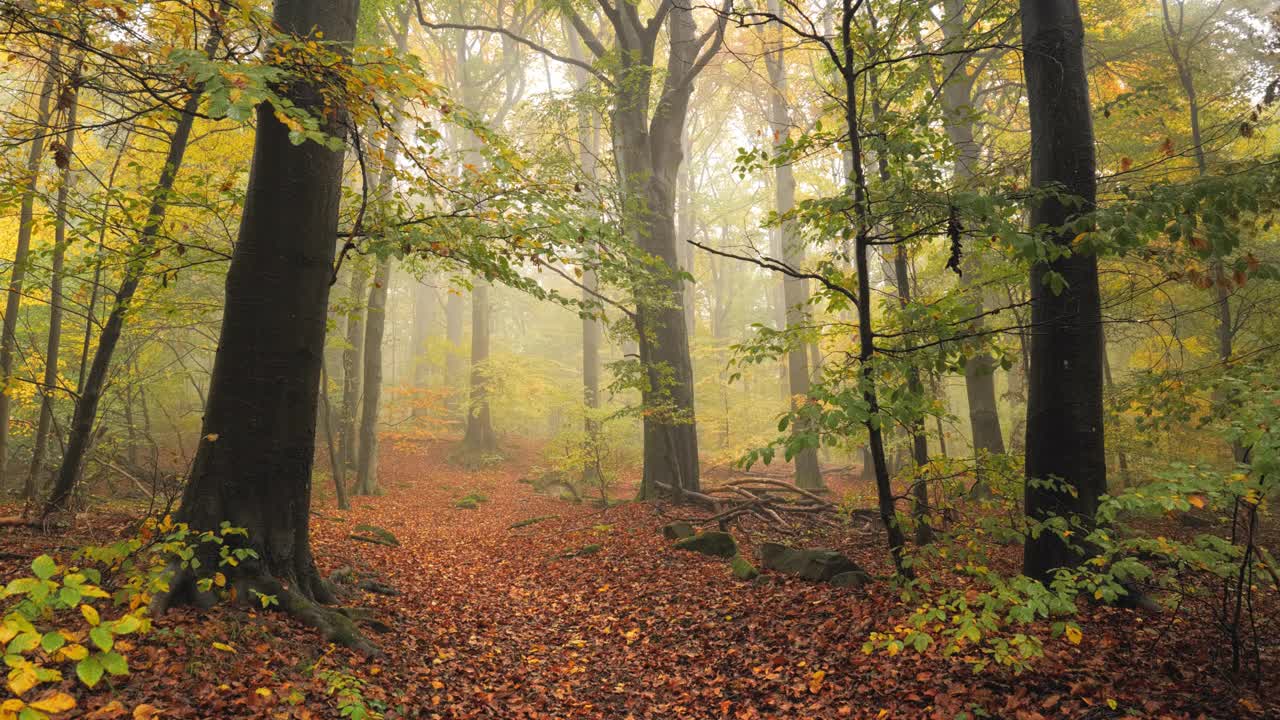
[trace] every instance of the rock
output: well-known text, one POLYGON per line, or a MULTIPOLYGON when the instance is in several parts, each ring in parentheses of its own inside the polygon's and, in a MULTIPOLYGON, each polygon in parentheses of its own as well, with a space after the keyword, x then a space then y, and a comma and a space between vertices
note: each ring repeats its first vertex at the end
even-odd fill
POLYGON ((798 549, 775 543, 764 543, 759 550, 764 567, 784 573, 798 576, 804 579, 816 582, 826 582, 843 573, 864 571, 840 552, 828 549, 798 549))
POLYGON ((377 544, 395 547, 401 546, 399 540, 394 534, 384 528, 372 525, 364 524, 355 525, 354 532, 349 535, 350 539, 377 544))
POLYGON ((519 521, 509 526, 509 529, 516 529, 530 526, 547 520, 559 518, 559 515, 546 515, 542 516, 538 516, 519 521))
POLYGON ((860 588, 870 583, 872 579, 865 571, 860 570, 841 572, 830 579, 830 584, 835 587, 860 588))
POLYGON ((731 558, 737 554, 737 544, 731 534, 719 531, 707 531, 677 541, 675 547, 679 549, 696 552, 707 555, 726 558, 731 558))
POLYGON ((476 491, 470 493, 452 503, 455 508, 471 510, 477 509, 481 503, 487 502, 487 496, 480 492, 476 491))
POLYGON ((732 573, 736 578, 747 581, 753 580, 759 576, 759 572, 752 563, 743 556, 739 554, 734 556, 731 561, 730 565, 732 573))
POLYGON ((679 540, 693 536, 697 533, 694 528, 690 523, 682 521, 677 521, 668 524, 661 527, 660 531, 665 538, 671 540, 679 540))
POLYGON ((563 552, 558 557, 565 559, 594 555, 602 550, 602 545, 598 544, 589 544, 576 550, 563 552))

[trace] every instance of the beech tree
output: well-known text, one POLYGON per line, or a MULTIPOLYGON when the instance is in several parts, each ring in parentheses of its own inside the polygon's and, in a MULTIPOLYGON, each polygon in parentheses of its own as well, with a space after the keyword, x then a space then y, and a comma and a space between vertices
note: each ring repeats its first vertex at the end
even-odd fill
MULTIPOLYGON (((1027 409, 1025 512, 1035 523, 1057 518, 1089 525, 1097 511, 1099 498, 1107 490, 1103 416, 1102 319, 1096 255, 1072 251, 1071 220, 1092 210, 1096 201, 1095 152, 1084 51, 1084 27, 1077 0, 1022 0, 1021 9, 1024 67, 1031 128, 1031 177, 1033 186, 1042 191, 1032 203, 1030 224, 1060 251, 1055 260, 1034 263, 1030 277, 1032 331, 1027 409)), ((1036 579, 1050 579, 1056 569, 1074 565, 1082 559, 1083 548, 1067 539, 1066 528, 1045 528, 1029 535, 1024 547, 1024 573, 1036 579)))
MULTIPOLYGON (((224 316, 197 453, 177 516, 197 529, 218 529, 223 521, 248 531, 247 541, 258 557, 236 566, 232 582, 247 600, 253 592, 275 596, 283 609, 320 628, 332 640, 369 648, 345 616, 318 606, 335 598, 316 568, 310 547, 311 483, 319 387, 329 291, 333 270, 344 152, 313 141, 295 145, 272 105, 264 103, 257 109, 257 136, 239 238, 227 275, 224 316)), ((358 0, 278 0, 272 17, 276 27, 297 40, 322 41, 340 59, 355 39, 358 0)), ((343 108, 329 105, 316 77, 292 81, 284 90, 287 100, 323 117, 326 131, 340 138, 344 133, 343 108)), ((195 593, 193 576, 178 577, 159 608, 195 593)))

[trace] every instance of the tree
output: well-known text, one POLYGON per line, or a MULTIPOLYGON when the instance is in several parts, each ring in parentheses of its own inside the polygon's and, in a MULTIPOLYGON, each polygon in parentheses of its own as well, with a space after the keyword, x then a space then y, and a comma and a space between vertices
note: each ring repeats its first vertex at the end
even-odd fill
MULTIPOLYGON (((779 162, 774 168, 775 210, 781 219, 775 231, 779 246, 777 254, 787 266, 801 267, 803 251, 796 234, 794 221, 784 217, 794 209, 796 185, 792 164, 779 162)), ((779 27, 776 41, 771 42, 764 57, 771 85, 769 123, 775 146, 781 146, 788 142, 792 124, 787 97, 788 87, 785 57, 779 27)), ((780 272, 782 282, 783 314, 783 327, 794 327, 801 324, 806 316, 802 306, 808 301, 806 281, 780 272)), ((808 396, 810 381, 806 344, 797 344, 786 355, 787 381, 793 406, 808 396)), ((806 447, 795 454, 796 484, 802 488, 819 489, 824 487, 816 447, 806 447)), ((769 12, 782 18, 778 0, 770 0, 769 12)), ((801 432, 806 430, 802 422, 795 430, 801 432)))
POLYGON ((39 172, 51 110, 51 101, 61 61, 59 45, 55 43, 51 49, 38 101, 34 130, 26 161, 26 183, 21 196, 17 242, 6 300, 2 331, 0 331, 0 384, 0 438, 0 487, 4 486, 9 448, 10 396, 8 386, 13 382, 14 357, 17 341, 16 334, 30 250, 30 244, 34 222, 34 205, 39 183, 39 172))
MULTIPOLYGON (((1106 487, 1106 463, 1104 443, 1101 314, 1097 259, 1093 254, 1072 252, 1073 220, 1093 209, 1096 200, 1095 153, 1088 85, 1083 50, 1084 28, 1077 0, 1021 0, 1024 69, 1031 128, 1031 181, 1039 193, 1031 208, 1031 227, 1044 237, 1055 259, 1034 263, 1030 275, 1032 332, 1028 383, 1025 512, 1033 522, 1041 523, 1054 518, 1090 524, 1106 487)), ((1074 566, 1083 558, 1084 550, 1069 541, 1064 528, 1047 528, 1029 535, 1024 546, 1024 574, 1047 581, 1058 568, 1074 566)))
MULTIPOLYGON (((289 130, 268 102, 257 109, 257 135, 238 241, 227 274, 224 314, 197 454, 177 516, 198 530, 217 529, 223 521, 248 531, 246 542, 258 556, 235 567, 231 582, 241 598, 250 599, 254 592, 275 596, 282 609, 321 629, 329 639, 369 649, 346 617, 315 605, 334 598, 312 559, 309 534, 312 465, 329 290, 333 271, 344 152, 315 141, 294 145, 289 130)), ((319 51, 334 55, 325 65, 340 64, 355 36, 358 0, 277 0, 273 16, 274 24, 298 43, 273 49, 274 62, 308 62, 295 54, 319 51)), ((323 127, 330 135, 343 135, 345 109, 326 102, 341 86, 326 88, 316 76, 296 78, 280 90, 291 103, 323 119, 323 127)), ((194 577, 180 576, 159 608, 194 593, 194 577)))

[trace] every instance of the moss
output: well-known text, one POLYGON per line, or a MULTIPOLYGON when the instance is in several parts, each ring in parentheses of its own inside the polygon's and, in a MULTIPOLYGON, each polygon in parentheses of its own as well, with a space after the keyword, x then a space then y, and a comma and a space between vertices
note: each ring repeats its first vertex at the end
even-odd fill
POLYGON ((760 573, 753 564, 740 554, 734 556, 731 560, 730 565, 733 576, 741 580, 749 581, 755 579, 760 573))

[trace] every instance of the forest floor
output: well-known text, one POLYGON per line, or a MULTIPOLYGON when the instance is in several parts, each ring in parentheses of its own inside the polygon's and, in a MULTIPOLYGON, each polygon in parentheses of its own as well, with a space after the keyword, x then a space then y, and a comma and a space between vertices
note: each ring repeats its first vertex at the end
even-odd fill
MULTIPOLYGON (((106 689, 65 688, 80 696, 79 708, 90 718, 309 718, 361 717, 353 699, 388 718, 659 718, 663 719, 838 718, 1006 718, 1195 718, 1280 717, 1275 688, 1235 687, 1220 669, 1227 663, 1215 631, 1194 621, 1094 606, 1085 610, 1082 641, 1046 640, 1045 657, 1021 675, 990 667, 976 675, 961 659, 911 651, 863 654, 868 632, 890 628, 908 611, 884 580, 860 589, 842 589, 766 573, 767 583, 734 580, 725 561, 674 550, 656 530, 672 518, 653 505, 629 503, 603 510, 536 495, 520 478, 531 466, 530 452, 485 470, 464 471, 448 462, 449 442, 385 443, 380 470, 385 495, 355 499, 355 509, 341 514, 329 504, 317 508, 313 524, 314 553, 326 574, 346 565, 399 589, 399 596, 359 593, 348 602, 373 609, 390 630, 369 635, 386 654, 369 659, 322 643, 314 632, 272 613, 222 607, 209 611, 179 609, 157 621, 154 633, 126 648, 132 674, 106 689), (354 541, 348 535, 361 522, 393 531, 399 548, 354 541), (475 491, 489 498, 472 511, 455 507, 454 501, 475 491), (561 557, 589 545, 600 545, 598 553, 561 557), (555 516, 522 528, 511 525, 538 516, 555 516)), ((12 577, 39 552, 67 552, 83 543, 118 538, 129 517, 106 511, 89 515, 71 535, 51 536, 28 530, 0 529, 0 575, 12 577)), ((887 571, 878 531, 823 537, 875 574, 887 571)))

